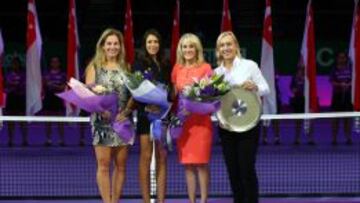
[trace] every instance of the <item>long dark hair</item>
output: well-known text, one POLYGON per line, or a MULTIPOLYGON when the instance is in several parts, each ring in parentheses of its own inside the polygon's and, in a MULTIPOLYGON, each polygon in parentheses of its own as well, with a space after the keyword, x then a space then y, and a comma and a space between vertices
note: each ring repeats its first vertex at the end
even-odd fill
POLYGON ((168 63, 166 59, 165 58, 163 47, 162 39, 161 36, 157 30, 153 29, 148 29, 144 34, 142 44, 142 55, 140 56, 141 62, 142 60, 143 65, 148 66, 154 61, 147 51, 146 46, 146 41, 149 35, 153 35, 158 39, 159 45, 159 50, 157 54, 156 55, 157 60, 159 64, 160 68, 165 68, 165 65, 166 67, 168 63))

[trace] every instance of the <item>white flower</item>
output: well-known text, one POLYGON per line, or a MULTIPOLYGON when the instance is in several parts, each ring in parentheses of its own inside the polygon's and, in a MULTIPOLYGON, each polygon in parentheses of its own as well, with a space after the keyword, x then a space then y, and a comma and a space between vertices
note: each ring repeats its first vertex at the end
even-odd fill
POLYGON ((205 78, 204 78, 200 80, 199 83, 200 88, 203 89, 206 85, 207 82, 206 82, 205 78))
POLYGON ((107 89, 103 86, 101 85, 97 85, 93 87, 92 90, 94 92, 98 94, 102 94, 102 93, 106 92, 107 89))
POLYGON ((198 87, 194 87, 194 92, 197 97, 201 96, 200 95, 200 90, 202 90, 198 87))
POLYGON ((186 96, 189 96, 191 92, 191 86, 185 86, 183 90, 183 94, 186 96))

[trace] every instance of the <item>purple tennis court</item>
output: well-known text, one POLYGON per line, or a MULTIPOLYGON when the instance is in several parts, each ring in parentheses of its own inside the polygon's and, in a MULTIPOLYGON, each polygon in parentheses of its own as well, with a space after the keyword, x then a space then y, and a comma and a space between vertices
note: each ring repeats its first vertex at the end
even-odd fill
MULTIPOLYGON (((261 198, 260 201, 262 203, 358 203, 360 202, 360 198, 331 198, 328 197, 324 198, 261 198)), ((98 200, 29 200, 21 201, 15 200, 11 201, 7 200, 8 201, 0 201, 0 202, 15 203, 96 203, 101 202, 98 200)), ((208 203, 232 203, 232 200, 228 198, 213 198, 208 201, 208 203)), ((186 203, 189 201, 182 199, 171 199, 166 201, 166 202, 171 203, 186 203)), ((141 201, 139 199, 133 200, 135 199, 126 199, 121 201, 121 202, 128 203, 136 203, 141 201)))
MULTIPOLYGON (((331 123, 329 119, 317 119, 312 122, 315 145, 308 145, 304 136, 300 145, 294 145, 294 122, 290 120, 281 120, 280 125, 281 144, 276 145, 271 142, 274 137, 273 128, 269 127, 268 136, 269 143, 265 145, 260 143, 257 163, 261 200, 264 203, 287 202, 291 203, 300 202, 324 202, 328 203, 353 202, 360 202, 360 138, 356 131, 352 133, 353 143, 349 145, 345 144, 345 139, 341 129, 338 139, 338 146, 331 145, 331 123)), ((43 202, 72 203, 79 202, 100 202, 95 177, 96 166, 91 141, 90 130, 88 124, 72 123, 65 124, 65 147, 57 145, 59 136, 56 124, 52 127, 52 136, 53 146, 43 146, 46 140, 44 123, 37 123, 27 123, 29 147, 21 146, 22 138, 20 127, 16 128, 15 138, 13 147, 8 147, 7 124, 5 123, 0 135, 0 202, 24 203, 43 202), (79 146, 80 133, 84 133, 86 140, 86 146, 79 146)), ((210 166, 211 173, 210 190, 210 202, 232 202, 229 183, 217 135, 215 133, 210 166)), ((187 202, 186 187, 183 167, 178 163, 176 150, 168 153, 167 202, 187 202)), ((141 197, 138 182, 138 171, 139 147, 137 143, 130 149, 127 167, 127 175, 124 190, 124 202, 141 202, 141 197)))
MULTIPOLYGON (((69 0, 65 1, 27 0, 3 0, 0 9, 0 203, 96 203, 101 202, 96 180, 96 164, 89 121, 84 117, 61 117, 67 115, 79 115, 74 105, 66 105, 54 95, 67 89, 67 81, 72 77, 85 82, 90 89, 105 86, 101 94, 117 92, 119 99, 116 117, 130 116, 134 108, 129 108, 130 95, 124 84, 129 79, 117 74, 139 70, 151 77, 150 81, 164 84, 169 94, 164 103, 176 94, 181 93, 186 80, 201 80, 199 67, 206 66, 206 74, 223 69, 224 78, 232 86, 241 86, 258 94, 262 99, 264 117, 271 125, 267 127, 262 126, 256 163, 260 199, 260 203, 360 203, 360 0, 307 0, 302 1, 260 0, 146 0, 69 0), (190 46, 184 46, 182 36, 189 32, 197 39, 190 46), (314 118, 310 112, 330 112, 355 113, 350 116, 345 113, 335 113, 331 116, 314 118), (108 48, 107 37, 114 38, 113 33, 106 37, 107 28, 115 32, 117 39, 111 40, 115 46, 108 48), (301 117, 283 118, 287 112, 298 113, 301 117), (223 40, 224 31, 230 31, 230 43, 223 40), (154 41, 154 50, 148 51, 148 41, 154 41), (186 47, 190 49, 190 57, 183 57, 186 47), (269 84, 270 94, 266 95, 266 88, 269 84), (176 72, 184 67, 184 74, 176 72)), ((232 203, 233 199, 218 132, 214 130, 210 164, 209 203, 232 203)), ((188 203, 187 184, 185 175, 184 166, 179 163, 177 150, 175 145, 174 150, 168 151, 166 186, 166 203, 188 203)), ((130 148, 121 202, 128 203, 142 202, 139 180, 139 138, 130 148)), ((155 113, 154 103, 138 100, 152 106, 137 108, 137 112, 133 112, 144 126, 148 127, 149 123, 141 121, 141 111, 155 113)), ((220 92, 222 85, 218 80, 199 93, 209 98, 208 92, 220 92)), ((152 166, 150 188, 154 203, 156 198, 156 173, 152 166)), ((246 111, 238 97, 233 106, 224 103, 223 107, 233 107, 232 112, 246 111)), ((115 107, 111 115, 105 112, 98 116, 102 122, 115 115, 115 107)), ((105 181, 105 194, 105 199, 111 199, 108 189, 109 184, 105 181)), ((207 176, 199 174, 201 184, 207 185, 207 176)), ((240 174, 248 169, 234 169, 230 174, 240 174)), ((124 133, 110 135, 112 142, 124 133)), ((110 124, 106 130, 100 130, 98 134, 105 134, 110 128, 110 124)), ((108 172, 108 162, 99 159, 100 163, 106 162, 106 176, 108 172)), ((196 137, 193 149, 199 149, 196 137)), ((233 149, 247 149, 246 144, 233 149)), ((226 157, 234 158, 231 150, 226 157)), ((144 128, 145 133, 153 131, 144 128)))

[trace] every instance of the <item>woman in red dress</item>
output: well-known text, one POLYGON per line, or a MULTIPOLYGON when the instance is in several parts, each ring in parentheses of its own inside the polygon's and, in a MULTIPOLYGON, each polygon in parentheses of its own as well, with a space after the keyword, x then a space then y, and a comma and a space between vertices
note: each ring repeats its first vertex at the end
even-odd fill
MULTIPOLYGON (((180 137, 177 141, 177 147, 180 163, 184 164, 189 199, 191 203, 196 203, 196 173, 198 175, 201 197, 201 203, 207 202, 209 179, 209 173, 208 164, 210 157, 213 130, 210 115, 202 115, 193 113, 188 115, 183 127, 182 133, 180 137)), ((189 33, 183 35, 180 40, 177 47, 177 59, 171 75, 171 79, 177 95, 183 90, 184 86, 192 84, 195 79, 199 79, 212 73, 212 70, 210 65, 204 61, 202 45, 198 37, 193 34, 189 33)))

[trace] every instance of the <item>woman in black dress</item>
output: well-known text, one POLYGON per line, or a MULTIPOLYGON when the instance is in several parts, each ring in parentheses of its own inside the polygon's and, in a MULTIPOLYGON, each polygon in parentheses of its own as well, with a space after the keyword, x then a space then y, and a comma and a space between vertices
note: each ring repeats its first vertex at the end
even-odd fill
MULTIPOLYGON (((170 67, 165 58, 164 57, 162 43, 160 34, 155 29, 150 29, 145 32, 142 45, 142 54, 132 67, 136 71, 140 71, 153 81, 169 86, 170 72, 170 67)), ((159 107, 152 105, 147 105, 142 103, 138 103, 137 108, 138 111, 137 133, 140 137, 140 146, 139 175, 143 201, 146 203, 150 202, 150 175, 149 171, 153 148, 153 142, 150 137, 150 122, 147 116, 148 112, 153 113, 159 112, 159 107)), ((167 153, 160 142, 155 142, 156 171, 157 191, 157 202, 164 202, 166 190, 166 171, 167 153)))

